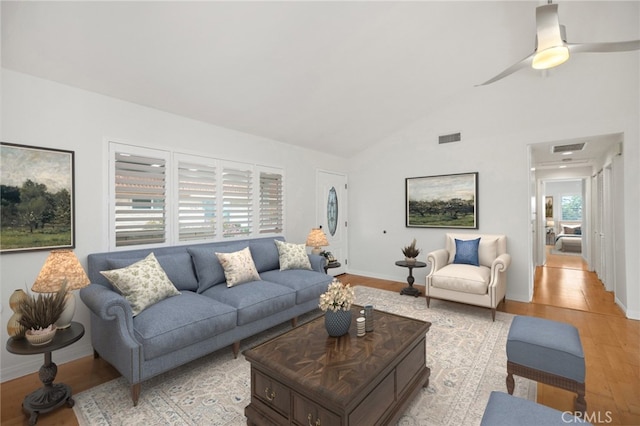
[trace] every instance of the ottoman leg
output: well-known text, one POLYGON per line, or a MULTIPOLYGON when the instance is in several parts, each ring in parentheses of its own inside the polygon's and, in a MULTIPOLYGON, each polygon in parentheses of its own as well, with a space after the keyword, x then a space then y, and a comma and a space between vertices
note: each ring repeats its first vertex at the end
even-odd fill
POLYGON ((514 375, 510 372, 508 372, 508 374, 506 378, 506 382, 508 393, 511 395, 513 395, 515 384, 513 376, 514 375))
POLYGON ((585 387, 583 383, 582 385, 578 387, 577 391, 577 395, 574 406, 576 412, 580 412, 584 415, 585 414, 587 409, 585 397, 585 387))

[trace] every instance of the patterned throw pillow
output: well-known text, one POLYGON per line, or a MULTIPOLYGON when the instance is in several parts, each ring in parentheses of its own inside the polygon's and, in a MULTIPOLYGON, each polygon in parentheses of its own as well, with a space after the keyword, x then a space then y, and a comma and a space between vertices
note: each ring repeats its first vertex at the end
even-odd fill
POLYGON ((257 271, 249 249, 248 247, 247 247, 239 251, 231 253, 215 253, 220 263, 223 268, 228 288, 238 284, 260 280, 260 277, 257 271))
POLYGON ((130 304, 133 312, 133 316, 136 316, 146 308, 168 297, 180 294, 168 277, 157 260, 154 254, 150 253, 146 258, 124 268, 99 272, 104 276, 116 287, 130 304))
POLYGON ((306 249, 305 244, 295 244, 283 242, 284 241, 275 240, 279 255, 280 271, 291 269, 305 269, 310 270, 312 269, 306 249))

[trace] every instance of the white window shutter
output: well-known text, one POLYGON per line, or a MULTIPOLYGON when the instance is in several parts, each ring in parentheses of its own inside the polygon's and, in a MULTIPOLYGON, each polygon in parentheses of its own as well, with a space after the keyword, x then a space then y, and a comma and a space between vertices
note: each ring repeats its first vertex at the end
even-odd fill
POLYGON ((216 214, 217 210, 216 187, 216 171, 215 160, 205 164, 185 158, 178 158, 178 175, 177 179, 178 189, 178 241, 206 240, 216 238, 216 214))
POLYGON ((252 236, 253 228, 253 217, 252 167, 249 165, 224 164, 222 170, 222 223, 223 227, 222 234, 223 238, 246 237, 252 236))
POLYGON ((283 232, 283 178, 282 173, 261 171, 259 175, 260 194, 259 201, 259 234, 279 234, 283 232))
POLYGON ((166 239, 166 159, 134 154, 117 149, 114 155, 114 191, 115 247, 150 244, 163 244, 166 239))

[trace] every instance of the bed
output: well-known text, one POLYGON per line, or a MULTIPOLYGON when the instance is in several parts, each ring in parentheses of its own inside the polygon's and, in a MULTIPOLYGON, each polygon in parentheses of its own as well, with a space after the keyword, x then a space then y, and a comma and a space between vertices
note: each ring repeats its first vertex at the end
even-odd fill
POLYGON ((562 252, 582 253, 582 227, 581 222, 564 222, 559 224, 560 233, 556 234, 555 249, 562 252))

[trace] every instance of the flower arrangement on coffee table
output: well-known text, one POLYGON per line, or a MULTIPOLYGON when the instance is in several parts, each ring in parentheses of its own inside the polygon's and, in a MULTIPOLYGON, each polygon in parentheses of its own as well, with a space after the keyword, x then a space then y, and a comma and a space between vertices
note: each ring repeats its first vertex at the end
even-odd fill
POLYGON ((355 291, 349 284, 343 285, 339 280, 335 279, 329 285, 327 291, 320 296, 319 307, 325 314, 325 326, 329 335, 333 337, 341 336, 348 333, 351 322, 351 306, 355 299, 355 291))

